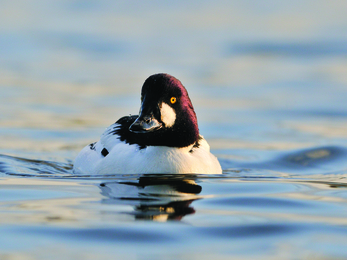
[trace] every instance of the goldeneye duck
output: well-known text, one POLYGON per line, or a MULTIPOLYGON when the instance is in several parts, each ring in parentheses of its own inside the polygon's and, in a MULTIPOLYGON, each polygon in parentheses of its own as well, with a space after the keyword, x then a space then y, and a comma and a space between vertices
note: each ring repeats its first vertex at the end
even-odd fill
POLYGON ((199 133, 197 118, 187 91, 179 80, 169 74, 155 74, 146 79, 141 90, 141 104, 139 115, 122 117, 117 122, 106 129, 99 141, 86 146, 78 155, 74 162, 73 173, 78 174, 138 174, 161 173, 176 173, 219 174, 223 172, 216 157, 210 153, 210 148, 207 142, 199 133))

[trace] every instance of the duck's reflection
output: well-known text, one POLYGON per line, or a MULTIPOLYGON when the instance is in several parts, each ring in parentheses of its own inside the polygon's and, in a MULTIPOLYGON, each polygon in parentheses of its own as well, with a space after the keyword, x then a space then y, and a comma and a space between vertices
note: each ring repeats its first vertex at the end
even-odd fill
POLYGON ((100 186, 103 195, 108 198, 102 201, 109 204, 122 204, 133 205, 135 210, 129 214, 135 215, 135 219, 142 219, 158 221, 176 220, 180 220, 186 215, 195 213, 195 211, 191 204, 194 200, 199 199, 198 195, 202 189, 200 185, 196 184, 192 175, 190 178, 184 177, 180 178, 176 177, 170 177, 142 176, 136 180, 124 182, 119 181, 115 182, 109 182, 101 183, 100 186))

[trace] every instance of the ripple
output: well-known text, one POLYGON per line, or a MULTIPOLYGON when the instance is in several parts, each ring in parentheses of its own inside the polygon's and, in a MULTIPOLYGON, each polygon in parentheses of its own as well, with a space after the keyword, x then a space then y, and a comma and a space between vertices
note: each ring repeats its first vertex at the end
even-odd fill
POLYGON ((53 176, 59 177, 72 174, 72 163, 67 163, 51 161, 32 159, 18 157, 0 154, 0 172, 9 175, 13 175, 29 177, 41 177, 46 176, 55 177, 53 176))
POLYGON ((309 208, 314 206, 310 203, 298 200, 278 198, 253 197, 240 197, 238 198, 222 198, 212 199, 206 200, 205 204, 219 205, 223 207, 223 208, 227 207, 231 207, 262 208, 260 209, 269 208, 283 208, 287 209, 292 208, 309 208))
POLYGON ((347 152, 346 148, 336 147, 318 147, 316 148, 306 149, 297 151, 284 156, 278 160, 279 163, 288 167, 312 167, 321 166, 325 165, 330 162, 334 162, 340 159, 346 158, 347 152))
POLYGON ((224 237, 231 238, 245 238, 250 237, 277 236, 281 235, 281 236, 300 231, 298 225, 288 224, 265 224, 261 225, 243 225, 237 226, 205 228, 200 231, 201 233, 206 234, 217 237, 226 238, 224 237))
MULTIPOLYGON (((347 167, 347 149, 339 146, 324 146, 322 147, 317 147, 281 152, 276 152, 269 155, 274 158, 268 159, 267 160, 242 162, 228 162, 229 165, 233 163, 238 167, 244 167, 242 168, 252 169, 251 172, 258 173, 258 175, 278 177, 287 177, 300 175, 301 176, 311 176, 315 174, 322 174, 344 172, 347 167)), ((256 176, 257 174, 252 174, 249 176, 256 176)))
POLYGON ((134 243, 164 243, 172 239, 169 235, 153 230, 146 228, 116 227, 118 228, 107 227, 109 228, 89 228, 83 229, 63 228, 57 229, 51 228, 39 229, 35 230, 27 229, 27 231, 32 232, 44 234, 50 236, 60 236, 66 239, 72 240, 76 239, 84 241, 97 241, 102 242, 107 241, 111 242, 134 243))

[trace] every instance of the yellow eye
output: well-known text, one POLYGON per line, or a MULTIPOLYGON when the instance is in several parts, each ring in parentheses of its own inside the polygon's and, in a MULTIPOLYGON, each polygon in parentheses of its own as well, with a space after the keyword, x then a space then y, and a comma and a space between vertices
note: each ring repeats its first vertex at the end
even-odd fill
POLYGON ((176 98, 175 97, 171 97, 170 101, 172 104, 176 103, 176 98))

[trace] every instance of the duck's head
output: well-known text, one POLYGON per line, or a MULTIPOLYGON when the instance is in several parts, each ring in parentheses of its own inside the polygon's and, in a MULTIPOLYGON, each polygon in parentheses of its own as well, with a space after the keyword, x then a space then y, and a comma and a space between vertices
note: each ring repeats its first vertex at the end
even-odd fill
POLYGON ((143 134, 146 139, 157 139, 157 141, 151 140, 157 145, 163 145, 177 147, 183 147, 195 143, 199 138, 199 131, 195 112, 187 91, 180 81, 174 77, 167 74, 156 74, 151 76, 144 82, 141 93, 141 106, 138 118, 134 122, 129 129, 132 133, 143 134))

